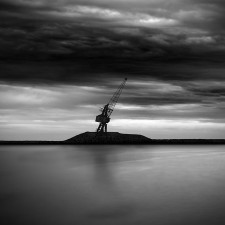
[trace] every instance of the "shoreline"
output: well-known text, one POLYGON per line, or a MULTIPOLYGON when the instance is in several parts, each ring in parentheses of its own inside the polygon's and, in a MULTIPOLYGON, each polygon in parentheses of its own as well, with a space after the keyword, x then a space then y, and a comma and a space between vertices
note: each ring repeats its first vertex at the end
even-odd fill
POLYGON ((116 142, 118 141, 110 142, 106 142, 108 141, 102 142, 78 142, 56 141, 0 141, 0 145, 224 145, 225 143, 225 139, 151 139, 148 141, 140 141, 132 142, 124 141, 116 142))

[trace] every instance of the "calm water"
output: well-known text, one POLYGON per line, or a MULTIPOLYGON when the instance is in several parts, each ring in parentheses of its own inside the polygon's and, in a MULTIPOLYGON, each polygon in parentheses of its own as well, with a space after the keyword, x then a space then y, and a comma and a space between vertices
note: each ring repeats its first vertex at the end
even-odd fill
POLYGON ((0 217, 1 224, 46 225, 52 224, 57 225, 134 225, 165 225, 169 224, 176 225, 225 225, 225 146, 0 146, 0 202, 1 206, 0 217))

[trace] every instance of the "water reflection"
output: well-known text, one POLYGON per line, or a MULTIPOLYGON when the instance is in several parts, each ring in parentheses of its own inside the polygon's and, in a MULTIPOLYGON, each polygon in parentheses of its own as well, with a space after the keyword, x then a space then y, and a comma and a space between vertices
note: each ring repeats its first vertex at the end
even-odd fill
POLYGON ((106 150, 108 149, 102 150, 104 151, 98 149, 97 146, 90 151, 89 152, 89 153, 93 160, 93 169, 95 178, 95 182, 103 189, 110 190, 116 190, 114 176, 115 173, 112 162, 110 165, 110 161, 112 160, 112 153, 108 151, 106 150))
POLYGON ((4 151, 0 151, 0 203, 3 207, 0 216, 2 224, 51 224, 60 225, 64 224, 101 225, 134 225, 139 224, 146 225, 150 224, 159 225, 165 224, 184 225, 202 224, 207 225, 225 225, 225 219, 223 207, 225 203, 225 195, 223 194, 225 186, 225 154, 223 146, 160 146, 156 147, 142 146, 38 146, 4 146, 4 151))
POLYGON ((88 162, 91 167, 89 169, 93 172, 92 177, 88 177, 92 180, 91 186, 95 196, 95 205, 85 216, 93 220, 106 219, 127 216, 132 213, 134 209, 134 205, 131 200, 124 196, 121 190, 122 183, 118 184, 117 175, 117 168, 119 161, 116 153, 116 149, 108 146, 102 147, 95 146, 90 148, 81 148, 84 152, 88 154, 88 162))

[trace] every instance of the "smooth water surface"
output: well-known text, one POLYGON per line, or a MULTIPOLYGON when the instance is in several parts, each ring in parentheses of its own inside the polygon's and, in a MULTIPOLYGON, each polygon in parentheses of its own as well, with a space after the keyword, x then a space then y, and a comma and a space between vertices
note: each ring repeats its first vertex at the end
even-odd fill
POLYGON ((1 206, 0 217, 1 224, 45 225, 118 225, 165 225, 169 224, 178 225, 225 225, 225 146, 0 146, 0 202, 1 206))

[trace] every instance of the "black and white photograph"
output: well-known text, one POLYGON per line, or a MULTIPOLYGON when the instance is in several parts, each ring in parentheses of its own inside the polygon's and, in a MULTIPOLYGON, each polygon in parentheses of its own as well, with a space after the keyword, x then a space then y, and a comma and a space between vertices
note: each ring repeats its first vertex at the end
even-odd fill
POLYGON ((178 225, 225 225, 225 220, 225 34, 225 0, 0 0, 0 208, 0 225, 178 225))

